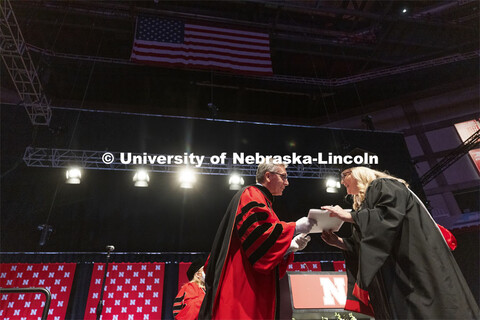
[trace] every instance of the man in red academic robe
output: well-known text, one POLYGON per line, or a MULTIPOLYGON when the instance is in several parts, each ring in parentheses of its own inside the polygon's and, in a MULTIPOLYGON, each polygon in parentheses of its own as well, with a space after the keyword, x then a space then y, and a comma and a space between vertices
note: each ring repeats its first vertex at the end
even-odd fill
POLYGON ((199 314, 199 319, 274 319, 278 317, 279 285, 279 278, 284 276, 288 264, 293 261, 293 252, 304 249, 310 238, 302 234, 310 231, 315 221, 304 217, 295 222, 284 222, 279 220, 272 208, 273 196, 281 196, 288 183, 286 168, 283 164, 275 164, 266 162, 259 165, 256 176, 258 184, 246 187, 237 193, 233 198, 221 223, 216 235, 209 260, 206 269, 206 295, 199 314))

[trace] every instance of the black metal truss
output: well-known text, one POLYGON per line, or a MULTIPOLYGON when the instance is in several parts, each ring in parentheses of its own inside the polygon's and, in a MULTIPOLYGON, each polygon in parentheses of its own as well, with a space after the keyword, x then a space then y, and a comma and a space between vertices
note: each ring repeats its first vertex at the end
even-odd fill
POLYGON ((24 39, 9 0, 3 0, 0 5, 0 55, 13 83, 30 118, 33 125, 49 125, 52 116, 49 102, 45 96, 36 68, 29 54, 27 45, 24 39))
MULTIPOLYGON (((83 169, 100 170, 123 171, 134 171, 140 168, 147 170, 148 172, 171 173, 175 173, 187 166, 184 164, 165 163, 133 164, 131 160, 127 165, 126 161, 121 161, 121 152, 105 151, 79 150, 40 148, 27 147, 24 154, 23 160, 28 167, 61 168, 68 168, 75 166, 83 169)), ((257 163, 247 164, 235 163, 233 157, 225 157, 225 161, 222 161, 218 164, 212 164, 212 156, 206 156, 201 166, 189 165, 196 173, 204 175, 220 175, 224 176, 236 173, 242 176, 256 176, 257 163)), ((326 167, 326 165, 316 163, 308 165, 298 164, 288 164, 288 174, 289 178, 313 179, 323 179, 329 177, 338 177, 340 171, 336 168, 326 167)), ((142 153, 135 153, 135 155, 142 156, 142 153)))
POLYGON ((425 186, 427 184, 440 174, 446 169, 452 165, 469 151, 476 147, 480 144, 480 130, 478 130, 464 142, 459 146, 453 150, 440 161, 435 165, 420 178, 421 183, 425 186))

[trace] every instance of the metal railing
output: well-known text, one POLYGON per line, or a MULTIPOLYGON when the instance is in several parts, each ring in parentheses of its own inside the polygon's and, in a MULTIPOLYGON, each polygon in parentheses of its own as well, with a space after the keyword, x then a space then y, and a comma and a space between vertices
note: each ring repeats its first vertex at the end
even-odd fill
POLYGON ((38 288, 33 287, 29 288, 0 288, 0 293, 41 293, 45 294, 46 299, 41 318, 43 320, 47 320, 48 314, 49 309, 51 301, 51 294, 49 290, 45 288, 38 288))

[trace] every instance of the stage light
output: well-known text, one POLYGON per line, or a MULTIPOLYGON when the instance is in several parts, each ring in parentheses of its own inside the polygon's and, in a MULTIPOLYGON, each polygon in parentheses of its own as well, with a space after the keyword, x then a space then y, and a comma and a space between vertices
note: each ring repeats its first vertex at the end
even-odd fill
POLYGON ((135 188, 136 187, 148 187, 149 179, 150 181, 149 176, 147 171, 143 169, 138 169, 134 175, 133 178, 135 188))
POLYGON ((81 180, 81 171, 80 169, 76 167, 72 167, 66 171, 66 183, 69 184, 80 184, 81 180))
POLYGON ((188 168, 185 168, 180 171, 179 175, 180 187, 188 189, 193 188, 193 185, 196 181, 195 172, 192 170, 188 168))
POLYGON ((404 14, 408 13, 408 8, 404 7, 401 11, 403 15, 404 14))
POLYGON ((327 193, 337 193, 341 186, 339 181, 335 178, 327 178, 326 183, 326 189, 327 193))
POLYGON ((244 180, 239 174, 233 173, 230 176, 229 180, 230 190, 240 190, 241 188, 244 184, 244 180))

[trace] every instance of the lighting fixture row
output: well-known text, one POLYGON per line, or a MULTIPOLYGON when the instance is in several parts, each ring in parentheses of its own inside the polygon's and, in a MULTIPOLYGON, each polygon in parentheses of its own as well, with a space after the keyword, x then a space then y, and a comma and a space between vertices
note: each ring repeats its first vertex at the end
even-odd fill
MULTIPOLYGON (((194 171, 188 168, 185 168, 179 171, 179 177, 180 187, 188 189, 193 188, 196 181, 196 175, 194 171)), ((134 187, 148 187, 150 180, 148 172, 144 169, 137 169, 133 177, 134 187)), ((66 174, 66 184, 80 184, 81 180, 82 173, 80 169, 76 167, 67 169, 66 174)), ((244 180, 239 174, 231 173, 229 180, 230 190, 239 190, 244 184, 244 180)))
MULTIPOLYGON (((196 181, 196 175, 194 171, 188 168, 185 168, 179 171, 179 180, 181 188, 192 189, 196 181)), ((133 177, 134 187, 148 187, 150 180, 148 172, 144 169, 137 169, 133 177)), ((66 171, 66 183, 71 184, 80 184, 82 173, 80 169, 75 167, 76 168, 71 168, 66 171)), ((229 180, 229 186, 230 190, 240 190, 244 184, 244 180, 238 173, 231 173, 229 180)), ((334 177, 329 177, 326 181, 326 193, 337 193, 341 187, 339 179, 334 177)))

